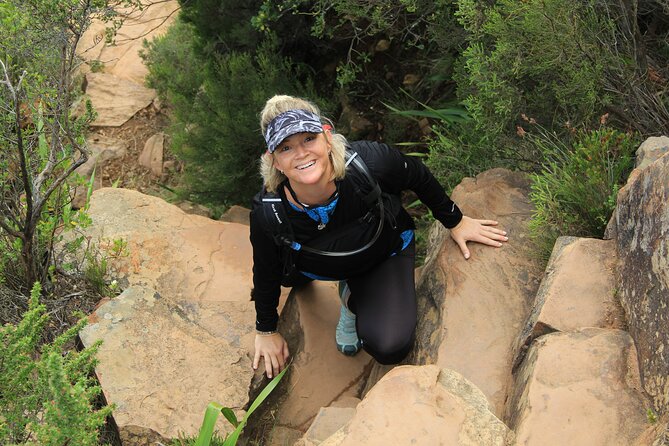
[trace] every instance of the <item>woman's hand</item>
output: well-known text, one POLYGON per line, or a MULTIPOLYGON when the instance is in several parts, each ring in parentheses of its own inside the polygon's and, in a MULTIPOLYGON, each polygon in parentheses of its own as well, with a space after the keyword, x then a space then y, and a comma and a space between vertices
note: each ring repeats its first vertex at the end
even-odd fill
POLYGON ((465 259, 471 257, 466 242, 471 241, 480 243, 495 247, 501 247, 504 242, 509 241, 505 231, 492 227, 497 225, 498 221, 473 219, 464 215, 459 224, 450 230, 451 237, 459 246, 465 259))
POLYGON ((261 356, 264 361, 267 378, 271 378, 277 375, 285 368, 286 362, 289 356, 288 344, 279 332, 271 335, 264 335, 256 334, 255 343, 255 353, 253 363, 254 370, 258 368, 261 356))

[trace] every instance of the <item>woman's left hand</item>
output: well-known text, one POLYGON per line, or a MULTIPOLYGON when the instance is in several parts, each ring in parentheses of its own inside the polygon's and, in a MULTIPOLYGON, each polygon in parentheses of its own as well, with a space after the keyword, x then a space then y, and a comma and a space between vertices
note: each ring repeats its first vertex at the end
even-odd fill
POLYGON ((471 241, 480 243, 495 247, 501 247, 504 242, 509 241, 505 231, 495 228, 498 222, 493 220, 480 220, 464 216, 458 225, 450 229, 451 238, 457 243, 460 248, 465 259, 469 259, 470 253, 466 242, 471 241))

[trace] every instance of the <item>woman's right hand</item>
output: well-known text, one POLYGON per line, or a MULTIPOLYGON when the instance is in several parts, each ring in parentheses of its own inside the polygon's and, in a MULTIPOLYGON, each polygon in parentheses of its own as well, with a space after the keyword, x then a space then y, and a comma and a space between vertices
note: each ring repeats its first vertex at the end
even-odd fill
POLYGON ((253 363, 254 371, 258 368, 261 356, 264 362, 267 378, 271 378, 277 375, 285 368, 286 362, 289 356, 288 344, 279 332, 271 335, 264 335, 256 334, 255 343, 255 353, 253 363))

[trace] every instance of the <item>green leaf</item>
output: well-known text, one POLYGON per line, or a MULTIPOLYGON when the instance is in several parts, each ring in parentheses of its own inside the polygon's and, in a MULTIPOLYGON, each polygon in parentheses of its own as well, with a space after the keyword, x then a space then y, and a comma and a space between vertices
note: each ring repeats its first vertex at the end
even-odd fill
POLYGON ((94 167, 90 178, 87 185, 86 197, 84 209, 88 210, 88 209, 90 205, 90 198, 92 194, 95 180, 96 167, 94 167))
POLYGON ((223 408, 220 404, 214 402, 210 402, 206 409, 204 418, 195 446, 209 446, 212 438, 216 422, 223 408))
POLYGON ((227 407, 222 407, 221 411, 224 416, 235 428, 238 427, 239 423, 235 414, 231 409, 227 407))
POLYGON ((236 443, 251 414, 262 404, 272 391, 276 388, 288 369, 289 363, 284 370, 277 375, 263 390, 253 402, 249 408, 249 409, 239 425, 231 435, 224 441, 224 446, 234 446, 236 443))
POLYGON ((205 415, 195 446, 209 446, 212 439, 216 422, 218 418, 219 414, 223 414, 229 422, 233 424, 236 428, 223 442, 223 446, 235 446, 243 429, 245 426, 249 417, 269 395, 276 387, 283 377, 288 369, 289 363, 284 370, 280 373, 267 385, 253 402, 241 422, 238 421, 234 413, 231 409, 214 402, 209 403, 206 410, 205 415))

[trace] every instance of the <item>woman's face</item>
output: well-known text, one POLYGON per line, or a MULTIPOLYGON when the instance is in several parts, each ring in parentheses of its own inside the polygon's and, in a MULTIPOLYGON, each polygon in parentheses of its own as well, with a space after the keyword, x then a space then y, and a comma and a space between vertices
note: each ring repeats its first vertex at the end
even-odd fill
POLYGON ((292 135, 283 140, 273 153, 274 157, 274 167, 280 170, 290 181, 292 186, 301 185, 323 185, 328 183, 332 174, 332 168, 329 156, 330 145, 324 133, 308 133, 304 132, 292 135))

